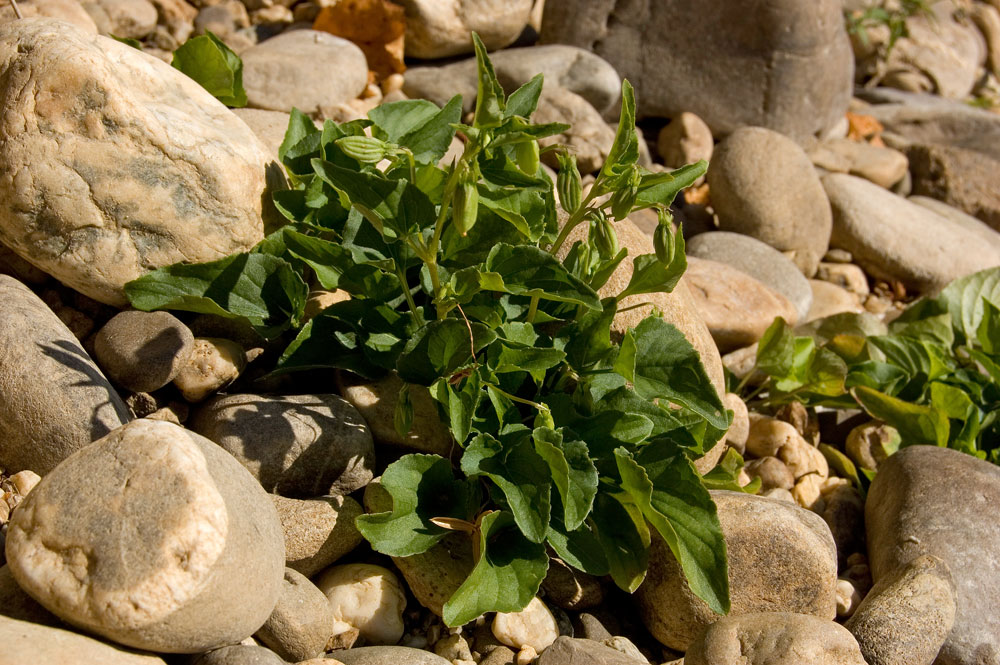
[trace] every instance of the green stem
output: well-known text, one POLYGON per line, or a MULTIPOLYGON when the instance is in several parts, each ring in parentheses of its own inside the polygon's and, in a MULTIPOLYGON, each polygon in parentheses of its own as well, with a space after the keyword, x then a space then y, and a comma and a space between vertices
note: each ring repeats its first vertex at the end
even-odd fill
POLYGON ((514 402, 520 403, 531 406, 539 410, 549 411, 549 406, 516 396, 505 391, 493 383, 485 382, 484 385, 491 387, 499 393, 514 402))
POLYGON ((417 307, 411 293, 404 273, 398 265, 396 267, 396 274, 401 286, 410 311, 411 316, 415 324, 419 324, 420 321, 417 315, 417 307))
MULTIPOLYGON (((470 142, 466 144, 462 157, 453 165, 444 189, 444 194, 439 212, 435 223, 434 232, 428 248, 427 256, 424 260, 429 272, 435 299, 437 299, 440 289, 440 281, 437 263, 437 259, 446 218, 451 205, 452 197, 464 164, 474 157, 479 148, 470 142)), ((449 310, 437 305, 437 313, 438 319, 443 319, 449 310)))

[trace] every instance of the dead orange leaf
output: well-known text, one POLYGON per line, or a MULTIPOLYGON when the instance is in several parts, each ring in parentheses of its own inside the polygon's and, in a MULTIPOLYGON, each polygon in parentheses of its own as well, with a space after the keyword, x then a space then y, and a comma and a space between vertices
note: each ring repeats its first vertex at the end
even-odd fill
POLYGON ((850 112, 847 112, 848 126, 848 138, 855 141, 874 141, 883 130, 883 125, 877 121, 874 117, 867 115, 850 112))
POLYGON ((369 68, 374 74, 374 82, 380 81, 391 74, 405 72, 404 57, 405 10, 400 6, 384 0, 339 0, 336 4, 322 8, 313 25, 313 29, 327 32, 352 41, 365 53, 369 68))

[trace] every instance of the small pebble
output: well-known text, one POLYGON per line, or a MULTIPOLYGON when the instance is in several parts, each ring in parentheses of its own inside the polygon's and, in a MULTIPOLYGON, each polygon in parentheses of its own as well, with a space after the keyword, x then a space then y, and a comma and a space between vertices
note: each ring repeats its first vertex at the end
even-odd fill
POLYGON ((536 650, 528 645, 526 645, 521 648, 516 657, 516 665, 528 665, 534 661, 538 656, 536 650))
POLYGON ((520 649, 529 645, 536 653, 543 650, 554 642, 559 635, 559 630, 556 620, 545 604, 535 596, 524 609, 519 612, 509 613, 497 613, 492 626, 493 633, 499 641, 513 648, 520 649))
POLYGON ((319 577, 316 585, 327 596, 334 614, 335 634, 356 627, 368 645, 395 645, 402 637, 404 628, 402 614, 406 604, 406 598, 398 578, 389 570, 380 566, 356 563, 335 566, 328 569, 319 577))

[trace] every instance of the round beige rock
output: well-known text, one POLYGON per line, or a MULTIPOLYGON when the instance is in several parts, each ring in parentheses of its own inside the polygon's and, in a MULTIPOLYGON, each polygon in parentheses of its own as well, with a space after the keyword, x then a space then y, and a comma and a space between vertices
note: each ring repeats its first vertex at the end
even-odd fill
POLYGON ((749 432, 749 416, 746 404, 740 396, 734 393, 726 393, 723 397, 723 404, 727 410, 733 411, 733 421, 724 440, 727 445, 733 448, 742 455, 745 451, 747 439, 749 432))
POLYGON ((267 152, 250 130, 199 84, 161 60, 109 38, 85 34, 68 23, 36 17, 0 26, 0 102, 5 110, 0 125, 0 196, 6 203, 0 210, 0 240, 29 262, 91 298, 116 306, 127 305, 123 285, 153 269, 175 263, 211 261, 251 247, 263 237, 261 214, 267 152))
POLYGON ((46 476, 18 508, 9 527, 6 552, 13 577, 37 601, 65 621, 125 645, 161 652, 196 653, 239 641, 256 631, 267 619, 278 598, 285 564, 281 530, 275 509, 259 484, 227 453, 207 439, 162 421, 136 420, 75 453, 46 476))
POLYGON ((72 453, 130 420, 129 411, 120 397, 71 332, 35 294, 20 282, 8 276, 0 275, 0 421, 0 465, 8 474, 28 469, 43 476, 72 453))
POLYGON ((847 630, 835 622, 814 616, 786 612, 778 613, 767 612, 724 617, 707 628, 692 644, 685 655, 684 665, 866 665, 858 644, 847 630))
POLYGON ((688 112, 682 112, 660 131, 657 140, 657 149, 665 165, 676 168, 702 160, 710 161, 715 146, 711 130, 705 122, 695 114, 688 112))
POLYGON ((323 573, 317 581, 317 586, 326 596, 332 609, 334 635, 355 627, 369 645, 394 645, 402 636, 404 627, 402 615, 406 604, 406 596, 396 576, 386 568, 370 564, 357 563, 334 566, 323 573))
POLYGON ((501 643, 516 649, 530 647, 539 653, 552 644, 559 635, 559 628, 552 613, 541 599, 534 597, 525 608, 518 612, 507 613, 499 612, 495 615, 492 627, 493 634, 501 643))
POLYGON ((217 443, 248 469, 267 491, 298 498, 305 498, 333 494, 346 494, 363 487, 372 479, 375 459, 372 437, 361 415, 343 398, 334 394, 270 396, 247 394, 232 394, 213 398, 198 410, 189 423, 190 429, 217 443))
MULTIPOLYGON (((781 501, 730 491, 712 491, 712 496, 717 506, 719 519, 727 546, 732 616, 757 612, 795 612, 833 620, 836 608, 837 557, 833 538, 827 525, 817 514, 781 501)), ((661 538, 654 534, 649 557, 649 567, 646 579, 637 592, 638 605, 643 622, 654 637, 669 648, 685 651, 703 629, 721 618, 691 592, 676 560, 661 538)))
POLYGON ((489 50, 500 49, 514 42, 529 22, 533 0, 402 0, 398 3, 406 9, 406 30, 405 43, 407 56, 426 59, 446 57, 473 52, 472 32, 476 32, 489 50))
POLYGON ((321 656, 332 633, 334 618, 327 598, 317 587, 304 576, 292 569, 286 569, 281 593, 274 609, 266 622, 256 634, 257 638, 283 659, 293 662, 321 656))
POLYGON ((182 363, 173 380, 174 384, 186 401, 196 403, 201 401, 235 381, 246 366, 246 357, 244 349, 238 343, 222 338, 199 338, 194 339, 193 347, 186 361, 182 363))
POLYGON ((307 577, 313 576, 355 548, 361 542, 362 537, 355 526, 355 518, 363 512, 360 504, 352 498, 344 496, 333 496, 302 500, 270 495, 279 516, 285 539, 286 565, 307 577))
MULTIPOLYGON (((18 2, 18 6, 24 18, 40 17, 56 19, 69 22, 82 31, 93 34, 98 34, 97 24, 78 0, 27 0, 23 2, 18 2)), ((4 23, 19 20, 11 5, 7 4, 0 8, 0 22, 4 23)))

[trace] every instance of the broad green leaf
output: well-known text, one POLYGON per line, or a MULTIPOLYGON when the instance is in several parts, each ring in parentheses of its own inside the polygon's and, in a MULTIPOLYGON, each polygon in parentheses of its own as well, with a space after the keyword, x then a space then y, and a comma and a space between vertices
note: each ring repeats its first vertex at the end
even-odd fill
POLYGON ((498 81, 492 64, 488 57, 486 48, 477 34, 472 33, 477 65, 477 100, 474 115, 474 125, 478 128, 489 128, 499 126, 504 118, 505 100, 502 88, 498 81))
POLYGON ((590 287, 572 275, 549 253, 536 247, 525 245, 514 246, 502 243, 491 249, 484 266, 487 271, 498 273, 502 277, 507 292, 518 295, 535 296, 544 299, 579 304, 593 310, 601 310, 600 298, 590 287))
POLYGON ((566 340, 565 351, 570 365, 579 372, 587 369, 608 359, 613 349, 610 338, 610 327, 617 310, 616 300, 612 298, 602 300, 602 311, 587 311, 575 321, 567 326, 559 333, 560 339, 566 340))
POLYGON ((610 570, 601 542, 587 523, 574 531, 567 531, 559 518, 560 510, 554 510, 546 540, 560 559, 579 570, 595 576, 607 575, 610 570))
POLYGON ((942 412, 949 418, 965 421, 976 408, 968 393, 955 386, 935 381, 930 384, 930 405, 942 412))
POLYGON ((273 337, 301 318, 308 293, 306 285, 288 262, 266 254, 236 254, 213 262, 198 264, 176 264, 156 270, 126 284, 124 290, 132 305, 137 309, 148 311, 160 309, 170 309, 219 315, 225 318, 241 318, 247 320, 264 337, 273 337))
POLYGON ((950 427, 946 414, 934 407, 915 404, 890 396, 868 387, 858 386, 851 392, 869 414, 887 423, 899 431, 903 445, 925 444, 943 446, 947 445, 950 427))
POLYGON ((551 482, 546 463, 535 451, 527 430, 505 437, 503 442, 487 434, 479 434, 469 443, 461 460, 461 469, 469 477, 484 476, 490 479, 503 493, 522 533, 533 543, 544 542, 549 523, 551 482))
POLYGON ((740 473, 744 466, 744 459, 734 448, 728 448, 725 454, 716 466, 712 468, 709 472, 702 476, 702 483, 708 490, 722 490, 737 491, 755 495, 760 489, 761 481, 759 477, 754 478, 750 483, 741 487, 738 482, 740 473))
POLYGON ((445 517, 470 520, 478 507, 479 495, 477 482, 470 480, 455 480, 449 461, 436 455, 409 454, 390 464, 381 477, 381 485, 393 497, 392 511, 363 515, 356 518, 356 526, 376 551, 391 556, 405 557, 425 552, 450 532, 434 524, 430 518, 445 517))
POLYGON ((405 180, 390 180, 380 175, 354 171, 320 159, 313 159, 312 164, 318 176, 325 182, 344 193, 355 207, 381 231, 382 227, 392 229, 398 235, 404 235, 418 231, 433 224, 436 217, 433 206, 425 194, 405 180))
POLYGON ((447 151, 455 132, 454 126, 461 118, 461 96, 454 96, 441 110, 434 104, 425 100, 405 100, 377 106, 368 113, 368 117, 375 122, 375 134, 386 140, 407 148, 413 153, 415 161, 422 164, 433 164, 442 158, 447 151))
POLYGON ((506 103, 506 108, 504 112, 504 117, 509 118, 513 116, 519 116, 528 119, 535 110, 543 87, 543 74, 537 74, 530 80, 524 84, 511 94, 506 103))
POLYGON ((484 206, 514 226, 526 238, 533 242, 537 241, 545 231, 546 192, 540 188, 530 188, 514 185, 504 186, 485 183, 479 185, 478 189, 480 205, 484 206))
POLYGON ((474 355, 496 338, 496 333, 482 324, 476 322, 468 323, 459 319, 449 318, 432 321, 417 331, 407 343, 397 361, 396 368, 401 378, 405 381, 428 386, 441 377, 448 377, 454 372, 474 359, 474 355))
POLYGON ((212 33, 207 33, 190 39, 173 53, 171 65, 193 79, 225 105, 232 107, 242 107, 247 105, 247 97, 242 82, 243 64, 241 58, 212 33))
POLYGON ((481 555, 471 574, 444 605, 442 616, 446 625, 453 627, 461 626, 488 612, 517 612, 524 608, 535 595, 549 567, 544 545, 527 540, 518 530, 510 513, 493 510, 481 519, 479 538, 481 555))
POLYGON ((703 160, 696 162, 663 174, 657 173, 655 178, 644 177, 639 186, 635 203, 635 207, 641 209, 656 205, 669 206, 674 200, 679 192, 691 186, 707 172, 708 163, 703 160), (670 176, 669 180, 662 176, 670 176))
POLYGON ((650 437, 654 427, 653 420, 646 415, 615 410, 605 410, 594 415, 577 421, 572 424, 573 431, 591 445, 594 456, 603 456, 622 444, 638 444, 650 437))
POLYGON ((714 504, 688 459, 681 453, 668 454, 647 446, 636 460, 624 447, 616 450, 616 459, 623 487, 666 543, 681 566, 692 592, 707 603, 716 614, 727 614, 730 608, 728 573, 725 542, 714 504))
POLYGON ((668 264, 663 263, 653 254, 640 255, 633 258, 633 272, 629 283, 624 291, 618 297, 619 301, 626 296, 652 293, 671 292, 676 286, 687 267, 682 238, 678 233, 677 237, 680 244, 680 249, 673 260, 668 264))
POLYGON ((935 303, 951 315, 959 341, 969 341, 977 339, 977 332, 984 315, 986 301, 993 303, 1000 302, 1000 267, 994 267, 958 279, 950 284, 934 299, 935 303))
POLYGON ((984 351, 990 354, 996 354, 1000 353, 1000 309, 990 301, 983 299, 982 305, 983 309, 983 315, 976 331, 976 338, 984 351))
POLYGON ((598 488, 598 472, 589 456, 587 445, 580 440, 564 440, 563 432, 547 428, 535 428, 532 434, 535 450, 545 461, 564 508, 563 522, 567 530, 572 531, 579 528, 589 514, 598 488))
POLYGON ((685 406, 704 418, 715 428, 728 429, 729 422, 721 401, 705 370, 698 353, 679 330, 659 317, 651 316, 645 319, 633 330, 628 331, 624 337, 615 370, 633 383, 636 393, 646 399, 664 399, 685 406))
POLYGON ((929 316, 916 321, 895 321, 889 326, 889 330, 894 336, 910 338, 950 348, 954 345, 954 331, 951 318, 948 314, 941 314, 936 316, 929 316))
POLYGON ((648 564, 650 537, 645 518, 630 502, 627 506, 619 500, 619 496, 603 491, 596 496, 591 517, 598 539, 602 546, 609 565, 610 575, 618 587, 629 593, 634 592, 644 580, 648 564))

